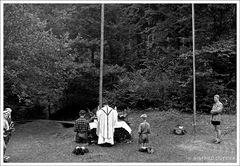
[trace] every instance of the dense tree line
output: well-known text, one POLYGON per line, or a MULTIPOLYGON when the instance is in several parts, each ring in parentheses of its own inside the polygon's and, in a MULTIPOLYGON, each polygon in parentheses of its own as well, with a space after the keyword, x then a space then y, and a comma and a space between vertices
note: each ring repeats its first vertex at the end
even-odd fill
MULTIPOLYGON (((43 113, 51 114, 56 118, 72 118, 77 115, 78 109, 94 109, 98 104, 99 70, 101 8, 100 4, 4 4, 4 107, 10 106, 14 109, 13 115, 16 119, 44 117, 43 113)), ((156 108, 160 110, 177 109, 182 111, 191 112, 193 91, 192 77, 192 23, 191 4, 105 4, 104 78, 103 82, 104 88, 104 102, 122 109, 126 108, 139 109, 156 108)), ((196 72, 197 112, 209 112, 213 101, 213 95, 217 93, 221 96, 225 107, 225 112, 235 113, 236 109, 236 4, 195 4, 196 45, 196 72)))

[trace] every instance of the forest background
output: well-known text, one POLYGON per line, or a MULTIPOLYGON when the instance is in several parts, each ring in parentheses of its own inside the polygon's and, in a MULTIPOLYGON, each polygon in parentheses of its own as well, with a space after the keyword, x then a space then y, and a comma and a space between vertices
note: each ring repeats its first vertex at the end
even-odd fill
MULTIPOLYGON (((75 119, 80 109, 95 109, 98 105, 99 89, 100 43, 101 4, 4 4, 4 34, 3 38, 4 46, 4 107, 9 107, 13 109, 12 115, 14 120, 46 118, 55 119, 75 119)), ((192 113, 193 109, 193 82, 192 59, 192 21, 191 4, 105 4, 104 67, 103 92, 104 102, 121 110, 128 108, 135 110, 153 109, 159 111, 167 111, 173 109, 183 112, 192 113)), ((224 106, 224 113, 236 114, 236 108, 236 23, 236 4, 195 4, 196 64, 196 96, 197 112, 201 114, 210 112, 213 102, 213 96, 218 93, 224 106)))

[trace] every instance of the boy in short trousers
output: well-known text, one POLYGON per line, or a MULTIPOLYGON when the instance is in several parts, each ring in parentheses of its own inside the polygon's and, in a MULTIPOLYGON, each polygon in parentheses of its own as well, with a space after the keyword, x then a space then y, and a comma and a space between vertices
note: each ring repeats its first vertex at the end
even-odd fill
POLYGON ((142 124, 141 122, 138 129, 139 139, 138 141, 141 147, 139 148, 144 148, 148 146, 149 142, 149 138, 148 135, 151 134, 151 130, 150 125, 146 120, 147 116, 146 114, 143 114, 140 116, 143 120, 142 124))

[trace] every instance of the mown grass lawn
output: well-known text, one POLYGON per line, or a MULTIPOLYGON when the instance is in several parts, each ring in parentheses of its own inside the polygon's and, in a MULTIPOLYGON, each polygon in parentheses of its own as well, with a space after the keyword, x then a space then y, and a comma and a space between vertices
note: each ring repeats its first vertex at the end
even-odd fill
POLYGON ((211 142, 214 137, 213 127, 209 123, 209 116, 207 115, 197 116, 198 120, 196 129, 198 133, 194 134, 192 124, 192 115, 186 114, 182 114, 175 112, 161 112, 151 111, 147 112, 148 116, 148 120, 152 128, 152 133, 150 137, 151 145, 156 151, 152 154, 138 152, 137 133, 136 134, 138 125, 141 121, 140 116, 142 112, 136 111, 129 114, 129 119, 133 133, 133 143, 119 143, 111 147, 104 147, 96 145, 89 145, 88 148, 91 153, 77 156, 71 153, 72 151, 77 144, 74 141, 74 135, 73 128, 65 128, 60 124, 55 121, 41 120, 16 125, 16 130, 11 139, 8 146, 7 154, 11 156, 10 162, 42 162, 62 162, 66 163, 73 162, 142 162, 162 162, 160 163, 174 162, 236 162, 237 157, 236 156, 237 147, 236 138, 236 116, 230 115, 224 115, 223 118, 224 119, 222 127, 223 131, 223 143, 215 145, 211 142), (184 125, 187 131, 187 135, 179 136, 172 134, 172 129, 178 124, 184 125))

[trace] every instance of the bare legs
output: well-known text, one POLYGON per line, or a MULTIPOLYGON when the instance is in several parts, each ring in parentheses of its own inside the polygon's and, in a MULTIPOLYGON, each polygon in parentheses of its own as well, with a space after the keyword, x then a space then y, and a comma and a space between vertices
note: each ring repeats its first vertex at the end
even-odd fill
POLYGON ((214 143, 220 143, 221 141, 221 134, 220 125, 214 125, 216 138, 216 142, 214 143))

